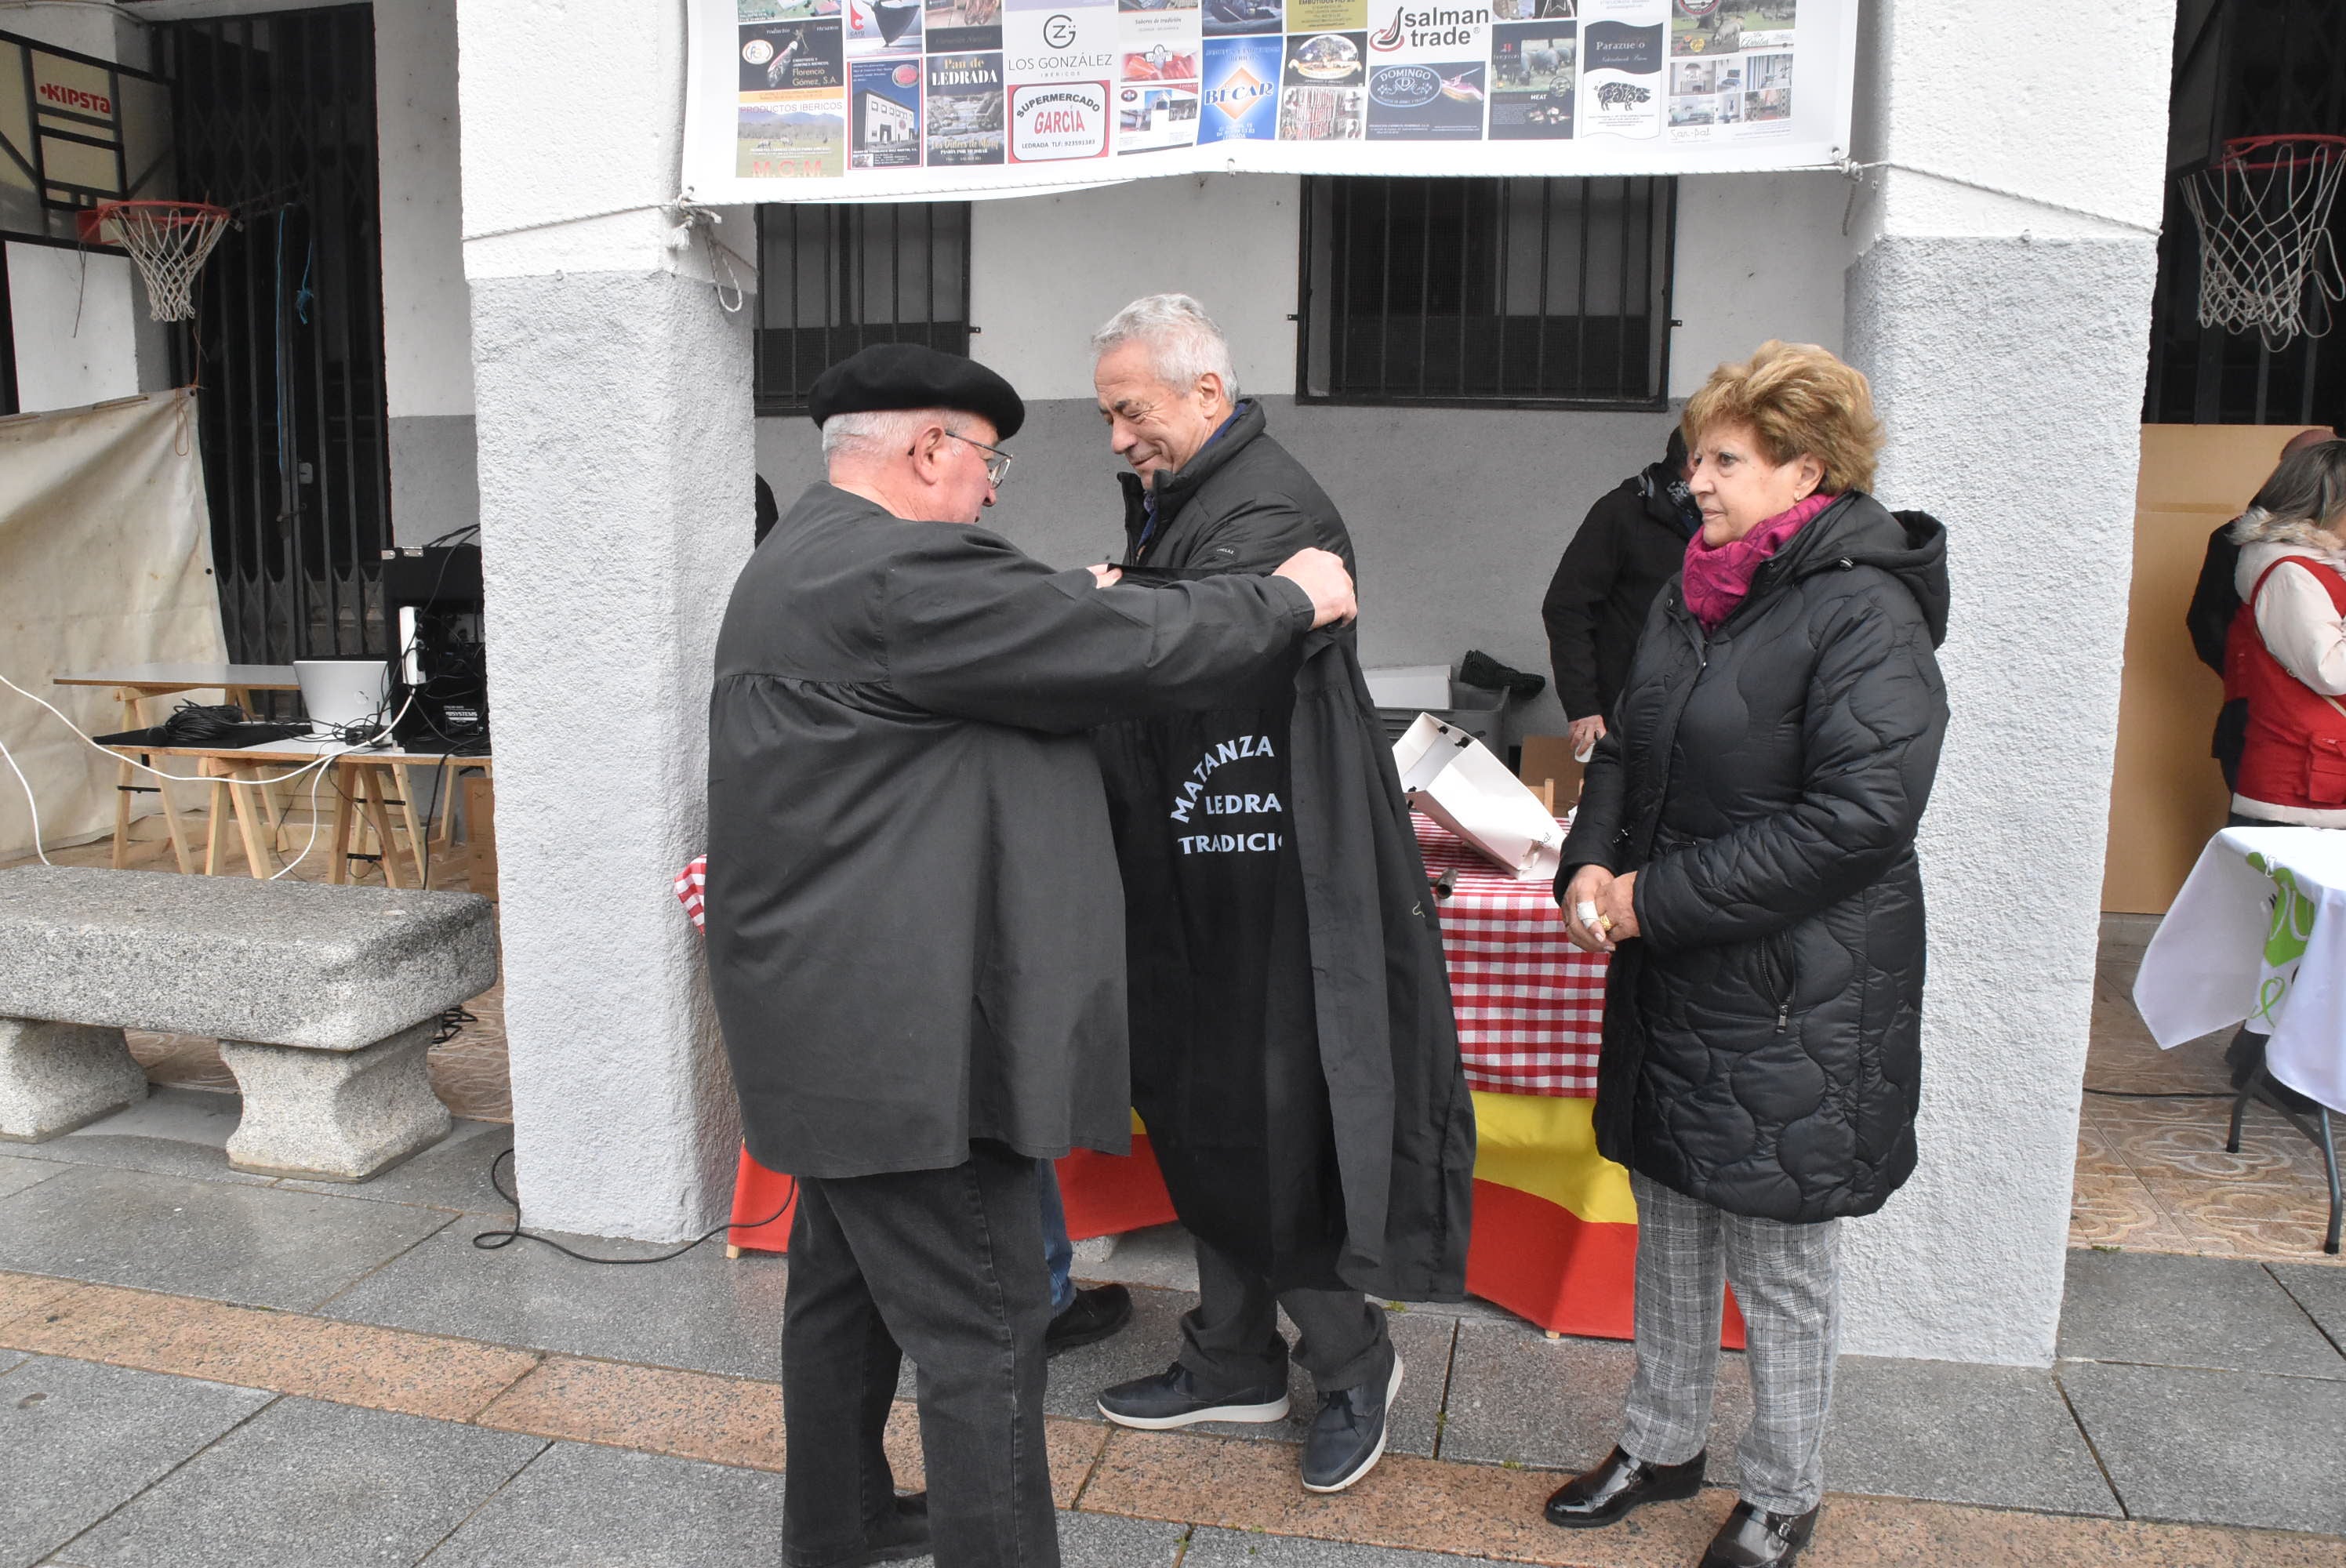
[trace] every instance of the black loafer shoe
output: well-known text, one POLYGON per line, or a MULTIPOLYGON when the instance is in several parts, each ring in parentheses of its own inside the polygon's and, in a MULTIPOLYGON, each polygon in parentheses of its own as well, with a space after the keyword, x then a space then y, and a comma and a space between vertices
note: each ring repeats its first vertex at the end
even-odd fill
POLYGON ((1819 1512, 1818 1507, 1798 1515, 1777 1514, 1740 1499, 1712 1541, 1700 1563, 1700 1568, 1790 1568, 1811 1536, 1819 1512))
POLYGON ((866 1547, 861 1552, 826 1562, 821 1568, 872 1568, 878 1564, 906 1561, 931 1555, 931 1540, 926 1493, 923 1492, 897 1497, 893 1513, 865 1523, 866 1547))
POLYGON ((1128 1289, 1119 1283, 1077 1289, 1069 1306, 1053 1318, 1046 1332, 1046 1356, 1055 1356, 1066 1350, 1096 1342, 1115 1334, 1130 1320, 1134 1305, 1128 1289))
POLYGON ((1374 1468, 1385 1448, 1389 1408, 1402 1381, 1402 1365, 1396 1352, 1388 1376, 1383 1380, 1326 1395, 1308 1435, 1301 1457, 1301 1479, 1308 1492, 1334 1493, 1351 1487, 1374 1468))
POLYGON ((1201 1393, 1186 1366, 1177 1362, 1165 1373, 1113 1386, 1098 1396, 1097 1408, 1113 1423, 1145 1430, 1168 1430, 1209 1421, 1266 1423, 1285 1420, 1290 1404, 1284 1385, 1237 1391, 1225 1397, 1201 1393))
POLYGON ((1707 1457, 1702 1451, 1688 1461, 1674 1465, 1652 1464, 1632 1458, 1617 1446, 1598 1466, 1569 1481, 1552 1494, 1545 1504, 1545 1516, 1550 1523, 1567 1528, 1589 1528, 1610 1524, 1640 1504, 1694 1497, 1702 1486, 1707 1457))

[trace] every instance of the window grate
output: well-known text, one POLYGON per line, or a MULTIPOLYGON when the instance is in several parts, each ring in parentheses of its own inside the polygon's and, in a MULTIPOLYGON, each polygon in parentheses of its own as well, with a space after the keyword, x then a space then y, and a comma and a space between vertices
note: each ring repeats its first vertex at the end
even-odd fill
POLYGON ((1299 401, 1340 403, 1659 408, 1665 400, 1676 186, 1668 178, 1477 179, 1308 177, 1304 183, 1299 353, 1299 401))
POLYGON ((390 651, 381 585, 381 552, 392 538, 383 349, 372 10, 362 5, 168 22, 157 34, 173 83, 180 196, 230 205, 242 220, 224 232, 196 285, 197 319, 174 335, 177 379, 199 383, 198 419, 223 621, 231 659, 263 664, 311 657, 382 657, 390 651))
POLYGON ((764 415, 802 412, 813 381, 826 368, 871 343, 912 342, 958 354, 968 351, 970 209, 968 203, 791 204, 761 205, 759 222, 760 291, 755 378, 757 412, 764 415))

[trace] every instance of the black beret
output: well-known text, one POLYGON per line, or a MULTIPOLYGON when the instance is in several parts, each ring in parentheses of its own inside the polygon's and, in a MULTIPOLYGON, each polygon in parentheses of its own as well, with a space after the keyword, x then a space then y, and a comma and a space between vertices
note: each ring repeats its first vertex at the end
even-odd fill
POLYGON ((1024 423, 1025 404, 1004 377, 965 357, 911 343, 871 345, 821 372, 809 392, 809 413, 819 426, 831 416, 843 413, 944 408, 982 416, 994 424, 998 440, 1014 436, 1024 423))

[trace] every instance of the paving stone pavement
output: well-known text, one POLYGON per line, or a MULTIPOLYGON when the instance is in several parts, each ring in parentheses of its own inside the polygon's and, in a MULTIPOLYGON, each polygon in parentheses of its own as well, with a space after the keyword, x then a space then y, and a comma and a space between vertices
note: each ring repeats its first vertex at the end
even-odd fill
MULTIPOLYGON (((787 1262, 703 1246, 657 1268, 603 1269, 527 1244, 486 1252, 472 1237, 504 1218, 484 1173, 510 1131, 478 1122, 367 1189, 246 1180, 214 1161, 234 1100, 177 1090, 84 1132, 0 1156, 0 1568, 744 1563, 778 1560, 784 1421, 775 1361, 787 1262)), ((2075 1253, 2057 1362, 2042 1369, 1845 1357, 1826 1456, 1831 1497, 1810 1564, 1965 1562, 2345 1567, 2346 1270, 2091 1250, 2075 1253)), ((1290 1421, 1154 1434, 1108 1428, 1091 1403, 1101 1386, 1166 1365, 1193 1293, 1178 1230, 1086 1246, 1079 1273, 1132 1282, 1136 1324, 1052 1365, 1048 1432, 1065 1563, 1128 1568, 1463 1568, 1489 1562, 1640 1568, 1691 1563, 1732 1500, 1733 1445, 1749 1408, 1741 1355, 1722 1355, 1708 1491, 1600 1532, 1564 1533, 1538 1519, 1547 1492, 1612 1443, 1632 1352, 1622 1343, 1548 1337, 1487 1305, 1409 1306, 1388 1319, 1409 1370, 1384 1464, 1352 1493, 1311 1498, 1296 1483, 1296 1451, 1316 1393, 1299 1372, 1290 1421)), ((917 1423, 900 1403, 890 1439, 901 1484, 919 1482, 917 1423)))

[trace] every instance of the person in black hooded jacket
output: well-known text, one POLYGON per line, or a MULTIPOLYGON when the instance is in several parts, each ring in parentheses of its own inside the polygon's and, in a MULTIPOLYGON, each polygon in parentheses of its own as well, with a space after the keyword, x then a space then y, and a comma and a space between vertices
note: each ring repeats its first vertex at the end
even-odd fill
POLYGON ((1556 884, 1569 934, 1581 947, 1611 952, 1596 1117, 1599 1151, 1629 1167, 1639 1212, 1635 1373, 1618 1447, 1550 1498, 1546 1516, 1561 1526, 1604 1525, 1640 1502, 1691 1494, 1700 1486, 1726 1277, 1746 1319, 1755 1416, 1737 1451, 1741 1498, 1702 1560, 1704 1568, 1754 1568, 1791 1563, 1814 1529, 1836 1350, 1839 1219, 1876 1211, 1914 1169, 1925 946, 1923 889, 1914 846, 1948 718, 1935 652, 1949 606, 1943 528, 1923 514, 1891 514, 1867 493, 1881 437, 1864 378, 1821 348, 1769 342, 1749 362, 1721 366, 1684 411, 1703 530, 1688 545, 1681 577, 1656 601, 1586 781, 1556 884))
POLYGON ((1571 726, 1575 752, 1584 754, 1606 731, 1606 718, 1618 691, 1655 596, 1679 570, 1688 542, 1701 522, 1686 477, 1687 451, 1683 434, 1673 427, 1663 457, 1598 498, 1565 549, 1542 605, 1556 693, 1571 726))
MULTIPOLYGON (((1433 901, 1391 753, 1347 626, 1305 637, 1291 663, 1226 705, 1164 719, 1130 718, 1094 731, 1126 900, 1133 1096, 1177 1212, 1197 1246, 1200 1302, 1182 1320, 1179 1355, 1168 1370, 1103 1390, 1097 1406, 1111 1421, 1157 1431, 1209 1420, 1278 1421, 1288 1416, 1290 1349, 1278 1328, 1281 1308, 1300 1331, 1291 1357, 1311 1374, 1321 1400, 1299 1457, 1301 1484, 1321 1493, 1353 1486, 1380 1461, 1402 1372, 1382 1308, 1364 1298, 1454 1301, 1464 1295, 1475 1137, 1433 901)), ((1125 583, 1209 581, 1309 545, 1354 560, 1336 504, 1268 431, 1262 405, 1239 397, 1228 341, 1197 300, 1183 294, 1136 300, 1095 334, 1095 383, 1125 495, 1125 583)))

